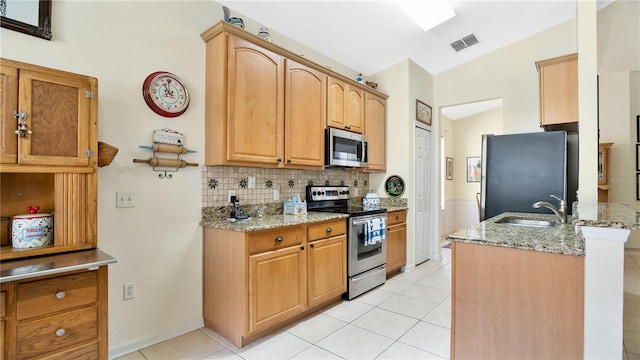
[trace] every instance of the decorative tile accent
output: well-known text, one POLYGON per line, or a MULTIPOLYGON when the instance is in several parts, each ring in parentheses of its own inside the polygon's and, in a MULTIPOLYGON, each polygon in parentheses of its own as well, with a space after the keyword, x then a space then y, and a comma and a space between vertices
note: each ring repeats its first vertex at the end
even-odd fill
MULTIPOLYGON (((330 184, 340 184, 342 179, 355 193, 355 188, 352 184, 358 183, 359 193, 364 194, 369 189, 363 183, 368 182, 369 174, 365 173, 353 173, 338 169, 314 170, 294 170, 220 166, 202 166, 201 171, 201 201, 203 207, 220 208, 223 216, 227 216, 231 208, 227 201, 228 190, 234 190, 242 205, 250 207, 242 210, 253 216, 251 205, 258 205, 282 207, 282 202, 286 199, 293 198, 297 193, 304 197, 306 185, 311 183, 315 185, 330 184), (254 189, 238 186, 243 178, 247 182, 248 176, 255 176, 257 180, 265 186, 258 186, 254 189), (280 200, 273 201, 273 189, 280 190, 280 200), (216 187, 211 187, 209 182, 214 178, 217 182, 216 187), (293 187, 289 187, 289 180, 293 180, 293 187), (270 180, 271 187, 268 186, 270 180)), ((263 211, 266 215, 268 210, 263 211)))
POLYGON ((209 188, 215 189, 218 185, 218 181, 216 179, 212 178, 210 180, 209 178, 208 184, 209 188))
POLYGON ((239 186, 244 189, 247 188, 247 179, 245 178, 241 178, 239 182, 239 186))
POLYGON ((357 187, 358 186, 358 182, 359 181, 355 180, 354 179, 353 186, 357 187))
POLYGON ((292 179, 291 178, 288 182, 288 184, 289 188, 293 188, 295 185, 295 181, 292 179))
POLYGON ((308 186, 313 186, 314 184, 313 180, 308 180, 307 183, 308 186))

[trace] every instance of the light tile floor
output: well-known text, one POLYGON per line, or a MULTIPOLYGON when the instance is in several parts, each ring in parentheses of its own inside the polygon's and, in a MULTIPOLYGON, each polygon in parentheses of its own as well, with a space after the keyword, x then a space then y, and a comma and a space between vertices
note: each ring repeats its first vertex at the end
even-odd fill
MULTIPOLYGON (((232 359, 448 359, 450 355, 450 328, 451 310, 450 287, 451 269, 449 249, 442 249, 443 261, 430 260, 416 267, 414 271, 400 274, 390 279, 382 286, 351 301, 344 301, 325 309, 283 329, 256 341, 242 348, 238 348, 207 328, 202 328, 124 356, 117 360, 232 359)), ((625 254, 624 335, 624 360, 640 360, 640 249, 626 249, 625 254)))

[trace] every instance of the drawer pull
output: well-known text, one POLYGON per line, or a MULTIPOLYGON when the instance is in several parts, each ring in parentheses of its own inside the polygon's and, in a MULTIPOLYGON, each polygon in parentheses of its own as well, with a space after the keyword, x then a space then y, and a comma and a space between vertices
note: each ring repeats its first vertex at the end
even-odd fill
POLYGON ((279 236, 275 238, 275 242, 281 242, 283 241, 283 237, 281 236, 279 236))
POLYGON ((313 243, 309 245, 311 248, 314 248, 315 244, 314 245, 313 243))
POLYGON ((59 300, 64 299, 66 295, 64 291, 58 291, 55 295, 55 297, 59 300))
POLYGON ((329 226, 326 230, 327 234, 328 233, 332 232, 332 228, 330 227, 329 226))
POLYGON ((397 214, 395 217, 395 220, 399 220, 399 216, 397 214))
POLYGON ((61 337, 65 335, 66 332, 65 329, 61 328, 55 331, 57 332, 55 333, 57 337, 61 337))

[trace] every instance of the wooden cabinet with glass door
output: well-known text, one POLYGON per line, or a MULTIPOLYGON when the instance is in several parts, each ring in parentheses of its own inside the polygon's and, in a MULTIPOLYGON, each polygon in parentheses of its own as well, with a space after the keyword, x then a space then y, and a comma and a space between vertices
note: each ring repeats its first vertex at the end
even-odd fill
POLYGON ((0 231, 0 261, 91 248, 97 247, 97 79, 91 77, 0 58, 0 133, 0 216, 3 222, 0 231), (11 223, 12 216, 26 214, 28 206, 40 206, 40 213, 53 213, 53 243, 47 246, 24 249, 14 249, 11 242, 11 233, 6 222, 11 223))

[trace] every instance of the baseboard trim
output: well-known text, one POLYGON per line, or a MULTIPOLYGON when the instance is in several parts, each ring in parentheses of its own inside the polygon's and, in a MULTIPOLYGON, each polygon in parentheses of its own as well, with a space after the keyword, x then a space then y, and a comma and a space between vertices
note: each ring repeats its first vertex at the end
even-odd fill
POLYGON ((152 336, 141 339, 139 339, 109 347, 109 359, 114 359, 161 342, 187 333, 204 327, 204 321, 202 317, 166 330, 152 336))

